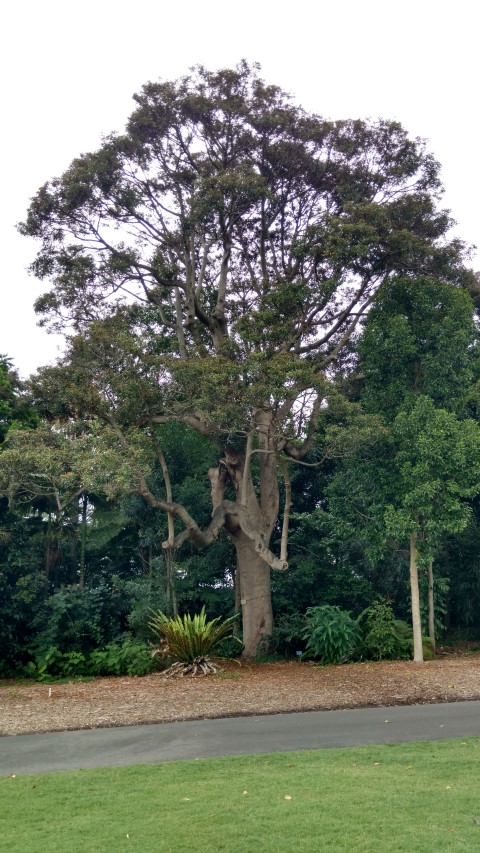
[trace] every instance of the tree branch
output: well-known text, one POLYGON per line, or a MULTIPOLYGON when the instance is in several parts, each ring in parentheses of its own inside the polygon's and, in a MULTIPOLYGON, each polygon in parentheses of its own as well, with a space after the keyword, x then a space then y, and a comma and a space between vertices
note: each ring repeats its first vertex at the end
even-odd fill
POLYGON ((313 404, 308 426, 307 437, 301 446, 299 447, 292 441, 288 439, 281 439, 278 445, 278 449, 293 459, 298 460, 302 459, 311 449, 315 443, 316 435, 316 425, 321 403, 321 399, 318 395, 313 404))
POLYGON ((292 503, 291 496, 291 483, 287 465, 285 461, 280 455, 276 457, 284 478, 285 488, 285 501, 282 528, 280 559, 286 561, 287 559, 287 554, 288 536, 290 513, 292 503))

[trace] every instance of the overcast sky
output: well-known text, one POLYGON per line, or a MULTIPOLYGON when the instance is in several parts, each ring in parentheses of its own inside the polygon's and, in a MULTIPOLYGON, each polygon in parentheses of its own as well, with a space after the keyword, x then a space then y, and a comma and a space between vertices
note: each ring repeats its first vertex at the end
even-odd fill
MULTIPOLYGON (((446 203, 458 223, 456 233, 470 243, 480 243, 478 212, 480 193, 478 137, 478 38, 480 15, 473 0, 386 2, 382 0, 298 0, 283 5, 277 0, 247 0, 233 5, 221 0, 137 1, 123 5, 119 0, 84 0, 80 3, 52 0, 24 0, 4 11, 1 66, 3 126, 0 143, 3 172, 1 208, 2 288, 0 323, 0 354, 8 354, 23 376, 57 357, 59 341, 38 328, 31 303, 46 287, 27 275, 26 267, 35 254, 35 243, 19 236, 13 226, 24 217, 29 200, 43 182, 62 172, 76 155, 97 148, 103 134, 122 129, 133 107, 131 97, 147 80, 175 79, 199 62, 212 69, 234 66, 241 58, 261 62, 264 79, 289 91, 303 107, 329 118, 387 118, 400 120, 412 135, 427 138, 431 150, 441 163, 446 203)), ((479 270, 480 260, 477 252, 471 264, 479 270)))

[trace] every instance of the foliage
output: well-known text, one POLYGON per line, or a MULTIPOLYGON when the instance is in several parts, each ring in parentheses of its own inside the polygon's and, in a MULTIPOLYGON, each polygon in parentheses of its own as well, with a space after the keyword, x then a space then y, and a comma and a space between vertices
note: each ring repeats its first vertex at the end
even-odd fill
POLYGON ((128 603, 113 587, 105 585, 100 587, 81 589, 75 585, 64 587, 54 592, 49 598, 42 613, 38 617, 40 623, 35 645, 39 653, 53 647, 62 652, 80 652, 87 656, 97 648, 105 645, 124 632, 126 626, 128 611, 128 603))
POLYGON ((126 620, 129 629, 139 641, 148 642, 151 636, 149 625, 152 609, 159 609, 166 606, 165 592, 162 587, 158 571, 155 568, 151 575, 144 577, 123 578, 117 575, 112 578, 112 585, 128 613, 126 620))
MULTIPOLYGON (((405 621, 396 619, 395 622, 395 630, 400 642, 399 659, 414 658, 414 644, 412 626, 405 621)), ((428 661, 433 659, 433 652, 429 637, 422 636, 423 661, 428 661)))
POLYGON ((39 419, 31 404, 31 401, 25 391, 25 385, 19 379, 16 371, 13 367, 11 360, 4 355, 0 355, 0 447, 11 428, 24 429, 32 429, 38 425, 39 419))
MULTIPOLYGON (((440 640, 445 636, 446 626, 446 618, 449 610, 448 606, 450 595, 450 581, 448 577, 443 577, 438 570, 435 574, 433 591, 434 597, 434 613, 435 635, 436 640, 440 640)), ((422 624, 428 626, 428 578, 426 573, 422 572, 419 578, 419 584, 421 595, 421 614, 422 624)))
POLYGON ((79 678, 83 676, 141 676, 146 675, 158 668, 159 662, 152 659, 151 648, 149 644, 136 641, 129 635, 125 635, 122 639, 108 644, 104 647, 93 649, 88 655, 78 651, 61 652, 57 647, 53 646, 38 654, 33 661, 29 661, 23 668, 23 673, 27 676, 41 682, 49 682, 56 679, 73 678, 79 678))
POLYGON ((152 658, 151 647, 148 643, 135 640, 126 634, 122 640, 108 644, 104 649, 94 649, 90 655, 87 664, 88 673, 94 675, 116 675, 143 676, 159 668, 160 662, 152 658))
POLYGON ((394 422, 392 433, 395 454, 390 476, 395 480, 396 500, 385 507, 385 519, 387 532, 398 540, 406 539, 415 531, 419 532, 418 549, 425 559, 433 557, 443 534, 460 532, 467 526, 472 510, 464 499, 475 496, 480 489, 480 428, 472 419, 460 420, 444 409, 437 409, 428 397, 418 396, 411 410, 399 412, 394 422))
POLYGON ((192 674, 205 674, 209 671, 208 660, 210 654, 217 648, 224 637, 231 632, 237 615, 223 621, 220 617, 207 621, 204 607, 199 613, 192 616, 186 613, 183 617, 170 618, 160 611, 152 616, 149 625, 156 640, 159 645, 157 650, 162 656, 167 656, 183 668, 174 670, 173 674, 185 674, 191 671, 192 674))
POLYGON ((369 313, 359 347, 359 366, 362 376, 362 402, 367 411, 380 413, 385 420, 392 421, 400 410, 410 408, 419 394, 429 397, 437 407, 457 412, 461 410, 473 379, 476 333, 472 300, 464 289, 454 288, 442 281, 421 276, 414 278, 398 278, 381 288, 369 313))
MULTIPOLYGON (((444 606, 447 611, 442 619, 448 636, 452 632, 458 633, 471 640, 480 639, 480 621, 478 617, 480 610, 480 561, 478 545, 480 534, 479 519, 480 505, 478 497, 471 502, 472 512, 468 526, 460 535, 450 535, 445 537, 443 550, 437 562, 438 568, 437 572, 441 579, 447 576, 449 585, 448 595, 441 591, 440 606, 444 606)), ((439 591, 434 586, 434 595, 439 591)))
POLYGON ((87 468, 92 466, 91 455, 92 445, 87 435, 78 435, 78 426, 72 424, 62 427, 58 425, 54 428, 44 422, 34 430, 10 429, 0 456, 0 493, 8 496, 11 505, 31 505, 35 499, 43 499, 50 502, 55 511, 61 512, 80 496, 84 489, 85 473, 87 468))
POLYGON ((0 498, 0 517, 9 535, 0 545, 0 674, 5 675, 13 674, 17 668, 28 660, 30 647, 34 640, 38 615, 43 609, 48 593, 44 575, 43 556, 38 540, 38 527, 35 519, 22 517, 6 509, 0 498))
POLYGON ((233 635, 230 636, 226 635, 219 642, 215 649, 215 658, 226 659, 231 660, 238 657, 242 654, 244 646, 241 637, 233 635))
POLYGON ((357 624, 348 613, 335 606, 325 605, 321 606, 308 608, 305 616, 306 624, 303 637, 307 642, 305 650, 304 657, 319 659, 324 664, 338 664, 344 662, 352 657, 360 641, 361 635, 357 624))
POLYGON ((411 630, 407 624, 396 619, 390 604, 385 601, 379 600, 374 603, 361 614, 358 621, 362 631, 362 656, 373 660, 410 658, 412 641, 411 630))
POLYGON ((305 618, 299 611, 294 611, 290 613, 282 614, 276 618, 275 623, 273 637, 273 646, 276 653, 289 657, 294 656, 298 651, 303 652, 305 645, 304 635, 305 629, 305 618))

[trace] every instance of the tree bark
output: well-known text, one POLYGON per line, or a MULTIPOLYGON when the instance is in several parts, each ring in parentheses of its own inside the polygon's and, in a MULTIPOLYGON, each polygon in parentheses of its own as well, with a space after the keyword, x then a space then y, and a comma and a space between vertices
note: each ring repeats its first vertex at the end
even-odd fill
POLYGON ((423 651, 422 634, 420 610, 420 602, 418 578, 418 564, 417 560, 418 556, 416 544, 417 538, 415 531, 410 537, 410 579, 411 597, 412 619, 414 650, 414 662, 423 662, 423 651))
POLYGON ((433 563, 430 559, 428 566, 428 623, 429 637, 432 649, 432 653, 435 655, 436 646, 435 633, 435 619, 434 596, 434 586, 433 563))
POLYGON ((273 627, 273 617, 271 601, 270 568, 266 562, 256 553, 253 541, 240 530, 234 537, 237 557, 237 568, 242 614, 244 655, 248 657, 254 657, 262 646, 268 642, 272 635, 273 627))
MULTIPOLYGON (((242 611, 241 600, 240 588, 239 573, 236 567, 233 573, 234 589, 234 610, 236 615, 240 616, 242 611)), ((242 628, 240 620, 237 620, 234 624, 233 631, 233 635, 239 639, 241 639, 242 632, 242 628)))
POLYGON ((178 616, 177 600, 174 579, 174 565, 173 548, 167 548, 164 552, 164 558, 166 574, 166 598, 167 600, 169 613, 175 618, 178 616))
POLYGON ((259 448, 253 448, 253 432, 248 435, 244 454, 226 449, 220 467, 209 471, 212 493, 213 520, 219 512, 223 512, 223 527, 235 543, 237 560, 236 577, 236 593, 239 597, 242 613, 244 653, 246 657, 254 657, 262 647, 268 646, 273 630, 273 619, 271 597, 270 568, 287 569, 287 560, 277 558, 268 548, 274 525, 278 515, 278 484, 275 467, 276 461, 272 438, 272 419, 265 412, 258 415, 259 433, 259 448), (259 454, 259 501, 252 477, 251 459, 254 452, 259 454), (226 480, 234 486, 236 501, 225 500, 226 480))
POLYGON ((86 555, 87 521, 88 498, 86 494, 83 494, 81 498, 81 535, 80 540, 81 544, 80 551, 79 574, 79 588, 83 591, 85 583, 86 555))

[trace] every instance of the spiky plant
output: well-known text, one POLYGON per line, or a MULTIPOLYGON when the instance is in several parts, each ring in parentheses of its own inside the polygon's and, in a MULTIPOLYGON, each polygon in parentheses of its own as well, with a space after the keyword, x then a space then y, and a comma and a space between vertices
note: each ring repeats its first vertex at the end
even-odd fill
POLYGON ((156 638, 158 645, 154 646, 153 655, 161 654, 175 661, 164 673, 165 677, 180 676, 201 676, 215 673, 220 667, 208 657, 222 640, 232 629, 236 616, 222 621, 221 616, 207 622, 204 606, 200 613, 193 616, 186 614, 182 617, 168 617, 161 611, 155 612, 149 623, 149 627, 156 638))

